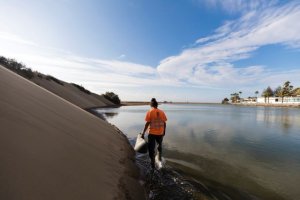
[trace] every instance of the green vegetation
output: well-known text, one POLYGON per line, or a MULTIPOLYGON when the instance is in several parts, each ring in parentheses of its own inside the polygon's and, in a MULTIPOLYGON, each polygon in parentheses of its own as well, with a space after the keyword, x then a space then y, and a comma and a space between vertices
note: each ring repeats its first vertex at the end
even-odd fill
POLYGON ((28 68, 23 64, 18 62, 14 59, 9 59, 2 56, 0 56, 0 65, 2 65, 6 68, 18 74, 27 79, 32 79, 34 76, 34 72, 29 68, 28 68))
POLYGON ((272 97, 274 95, 274 91, 272 90, 270 86, 268 86, 267 89, 264 90, 262 94, 263 97, 265 97, 265 103, 267 98, 268 102, 269 104, 269 97, 272 97))
POLYGON ((103 96, 110 101, 116 104, 117 105, 118 105, 122 102, 121 101, 118 96, 119 95, 114 94, 116 93, 110 92, 106 92, 103 96))
POLYGON ((78 85, 74 83, 71 83, 71 85, 75 86, 77 88, 81 91, 89 95, 91 94, 91 92, 83 87, 83 86, 78 85))
POLYGON ((229 103, 229 99, 227 98, 225 98, 222 100, 222 104, 228 104, 229 103))
MULTIPOLYGON (((29 68, 28 68, 23 64, 18 62, 14 59, 11 59, 0 56, 0 65, 1 65, 10 70, 18 74, 27 79, 33 79, 35 76, 41 79, 45 78, 46 80, 50 81, 54 81, 54 82, 63 86, 64 86, 64 82, 50 75, 44 75, 38 72, 34 72, 29 68)), ((107 99, 115 104, 119 105, 121 102, 117 94, 116 94, 112 92, 106 92, 106 93, 102 95, 107 99)), ((89 95, 93 93, 83 87, 74 83, 72 83, 70 84, 77 88, 81 91, 89 95)))
MULTIPOLYGON (((283 104, 284 98, 285 97, 293 97, 300 96, 300 87, 298 87, 294 89, 294 86, 292 86, 290 81, 286 81, 282 86, 278 86, 274 91, 269 85, 266 89, 265 88, 261 94, 261 96, 265 98, 265 103, 269 103, 269 98, 272 97, 281 97, 281 100, 283 104)), ((232 103, 238 103, 242 100, 243 101, 250 101, 255 102, 258 96, 259 92, 260 91, 256 91, 254 92, 256 96, 257 97, 249 97, 246 100, 241 98, 240 96, 242 93, 242 91, 241 91, 230 94, 232 95, 230 99, 232 103)), ((222 104, 227 103, 230 101, 226 98, 225 97, 222 101, 222 104)))
POLYGON ((62 81, 52 76, 48 75, 46 76, 46 80, 52 81, 51 80, 57 83, 58 84, 62 85, 63 87, 64 83, 62 81))
POLYGON ((42 79, 43 79, 43 75, 41 73, 37 72, 36 71, 37 77, 38 77, 42 79))
POLYGON ((278 86, 274 91, 273 93, 275 97, 281 97, 282 93, 281 95, 282 87, 280 86, 278 86))
POLYGON ((290 81, 286 81, 282 86, 278 86, 275 90, 272 90, 270 86, 266 89, 263 91, 262 96, 266 98, 273 97, 281 97, 282 103, 285 97, 294 97, 300 95, 300 87, 293 89, 295 87, 291 85, 290 81))
POLYGON ((292 93, 293 93, 294 96, 300 96, 300 88, 298 87, 299 88, 295 88, 292 93))
MULTIPOLYGON (((0 65, 2 65, 6 68, 18 74, 27 79, 31 79, 34 78, 35 74, 40 78, 41 78, 42 80, 43 76, 41 73, 32 71, 31 68, 26 67, 24 64, 18 62, 14 59, 11 59, 0 56, 0 65)), ((46 78, 46 80, 51 80, 61 85, 64 85, 63 82, 49 75, 47 75, 46 78)))
POLYGON ((232 93, 231 96, 230 101, 231 99, 232 103, 236 103, 240 101, 240 96, 238 95, 242 93, 243 92, 239 93, 235 92, 236 93, 232 93))
POLYGON ((282 101, 283 103, 283 98, 286 96, 293 96, 292 90, 293 92, 293 87, 294 86, 290 85, 290 81, 286 81, 283 85, 283 87, 281 91, 282 101))
POLYGON ((255 91, 256 99, 259 93, 259 91, 255 91))
MULTIPOLYGON (((8 69, 22 76, 27 79, 31 79, 34 78, 35 74, 40 78, 41 78, 42 80, 43 76, 41 73, 32 71, 31 68, 26 67, 24 64, 18 62, 14 59, 11 59, 0 56, 0 64, 7 68, 8 69)), ((46 80, 51 80, 61 85, 64 85, 63 82, 53 76, 47 75, 46 78, 46 80)))

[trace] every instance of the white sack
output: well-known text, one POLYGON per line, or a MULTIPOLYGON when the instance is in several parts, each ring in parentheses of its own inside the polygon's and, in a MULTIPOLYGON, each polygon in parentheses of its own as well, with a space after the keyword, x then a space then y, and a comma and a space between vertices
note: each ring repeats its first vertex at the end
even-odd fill
POLYGON ((142 139, 142 135, 140 132, 137 137, 135 145, 134 150, 140 153, 147 153, 148 149, 148 147, 147 143, 143 137, 142 139))

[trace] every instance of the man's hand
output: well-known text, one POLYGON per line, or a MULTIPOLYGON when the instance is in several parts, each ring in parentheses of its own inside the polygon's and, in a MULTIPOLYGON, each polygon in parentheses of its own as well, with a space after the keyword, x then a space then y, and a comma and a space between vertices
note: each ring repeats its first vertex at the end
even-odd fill
POLYGON ((144 128, 142 135, 142 138, 144 138, 144 135, 150 124, 150 122, 146 122, 144 128))

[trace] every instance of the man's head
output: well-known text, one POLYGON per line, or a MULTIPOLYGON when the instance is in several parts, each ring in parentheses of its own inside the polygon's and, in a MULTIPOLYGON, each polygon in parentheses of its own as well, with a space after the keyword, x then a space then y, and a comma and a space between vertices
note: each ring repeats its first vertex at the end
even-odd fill
POLYGON ((151 107, 157 108, 158 106, 158 104, 155 98, 152 98, 150 104, 151 107))

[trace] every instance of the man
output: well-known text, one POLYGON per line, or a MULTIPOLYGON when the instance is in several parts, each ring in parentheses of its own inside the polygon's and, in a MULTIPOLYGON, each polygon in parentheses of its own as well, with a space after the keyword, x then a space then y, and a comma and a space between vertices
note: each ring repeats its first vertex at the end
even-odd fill
POLYGON ((159 160, 161 161, 162 153, 162 143, 166 130, 166 123, 167 119, 165 114, 162 110, 158 109, 158 104, 155 98, 152 98, 151 101, 150 106, 151 104, 151 108, 147 113, 145 119, 146 123, 142 134, 142 138, 149 127, 148 136, 148 144, 149 156, 151 160, 151 166, 154 170, 155 164, 155 147, 157 142, 158 148, 157 146, 159 160))

